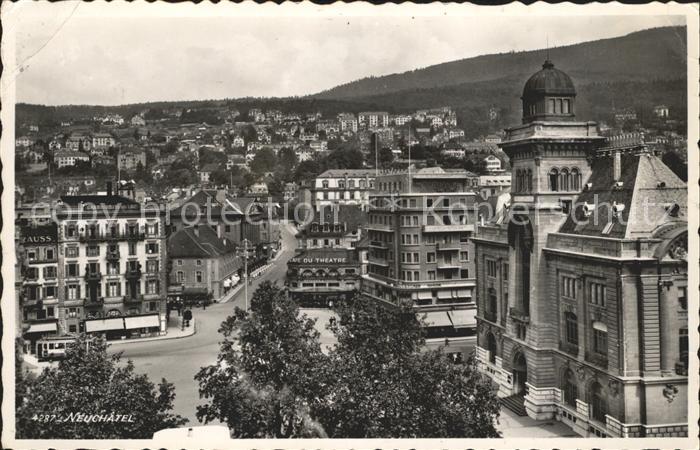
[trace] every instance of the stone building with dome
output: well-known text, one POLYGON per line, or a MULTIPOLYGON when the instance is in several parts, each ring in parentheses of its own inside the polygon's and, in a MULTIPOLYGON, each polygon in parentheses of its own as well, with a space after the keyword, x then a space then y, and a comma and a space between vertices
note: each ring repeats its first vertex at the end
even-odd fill
POLYGON ((599 136, 594 122, 578 121, 575 116, 576 91, 571 78, 548 61, 526 83, 522 94, 523 124, 509 128, 500 146, 509 157, 513 172, 511 201, 504 213, 478 227, 474 240, 477 278, 477 358, 480 371, 491 377, 505 406, 536 419, 563 421, 580 435, 606 437, 687 436, 688 317, 687 312, 687 186, 644 145, 643 135, 633 134, 608 138, 599 136))

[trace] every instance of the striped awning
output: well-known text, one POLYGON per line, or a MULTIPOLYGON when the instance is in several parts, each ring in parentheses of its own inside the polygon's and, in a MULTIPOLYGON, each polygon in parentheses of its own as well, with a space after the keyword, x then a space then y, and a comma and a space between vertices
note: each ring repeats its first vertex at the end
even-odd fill
POLYGON ((425 322, 427 327, 451 327, 452 323, 448 317, 447 312, 443 311, 432 311, 424 313, 423 318, 425 322))
POLYGON ((429 291, 419 291, 417 294, 417 298, 423 300, 428 299, 432 299, 432 293, 429 291))
POLYGON ((85 328, 86 332, 94 332, 114 330, 124 330, 124 319, 120 317, 118 318, 99 319, 87 320, 85 322, 85 328))
POLYGON ((25 333, 34 333, 57 332, 57 323, 52 322, 50 323, 41 323, 31 324, 29 328, 25 333))
POLYGON ((468 289, 458 289, 457 293, 457 297, 462 298, 471 298, 472 296, 472 291, 468 289))
POLYGON ((448 290, 449 291, 439 291, 438 294, 438 298, 441 299, 448 299, 452 298, 452 292, 448 290))
POLYGON ((452 323, 455 328, 467 328, 476 327, 476 309, 463 309, 461 310, 453 310, 448 312, 450 318, 452 323))
POLYGON ((160 322, 159 315, 153 314, 154 315, 136 316, 128 316, 124 318, 125 324, 126 329, 136 329, 143 328, 160 327, 160 322))

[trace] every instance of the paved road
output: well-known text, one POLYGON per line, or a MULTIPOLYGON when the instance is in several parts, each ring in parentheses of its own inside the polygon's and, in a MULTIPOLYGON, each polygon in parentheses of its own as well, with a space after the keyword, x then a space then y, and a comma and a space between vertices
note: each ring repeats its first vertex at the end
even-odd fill
MULTIPOLYGON (((241 290, 233 299, 224 304, 214 304, 205 310, 199 309, 194 310, 193 314, 197 321, 197 333, 189 338, 136 343, 111 347, 110 352, 123 351, 123 357, 133 360, 137 372, 146 373, 152 381, 157 382, 164 378, 175 385, 176 393, 174 404, 174 411, 190 420, 190 424, 197 424, 196 413, 196 405, 201 404, 198 392, 198 387, 193 377, 201 367, 215 363, 218 352, 220 337, 217 331, 221 323, 237 307, 245 308, 244 290, 241 290)), ((249 286, 249 297, 260 282, 268 280, 283 283, 288 261, 293 255, 296 247, 293 226, 281 224, 283 247, 282 253, 269 269, 249 286)))

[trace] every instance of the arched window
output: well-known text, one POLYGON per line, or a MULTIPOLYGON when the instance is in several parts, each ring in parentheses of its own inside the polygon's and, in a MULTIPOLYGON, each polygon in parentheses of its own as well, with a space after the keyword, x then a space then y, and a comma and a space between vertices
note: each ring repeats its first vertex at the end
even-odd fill
POLYGON ((604 423, 606 423, 607 405, 602 386, 596 381, 590 385, 588 394, 589 396, 589 413, 591 418, 597 421, 604 423))
POLYGON ((323 180, 322 182, 322 186, 325 190, 326 189, 329 187, 329 181, 327 180, 323 180))
POLYGON ((549 179, 550 189, 551 191, 555 192, 559 190, 559 174, 558 170, 554 168, 550 171, 549 175, 549 179))
POLYGON ((567 369, 564 374, 562 382, 562 389, 564 397, 564 400, 566 404, 576 408, 577 388, 576 380, 573 372, 571 369, 567 369))
POLYGON ((572 182, 571 189, 575 191, 579 191, 581 188, 581 175, 578 169, 574 167, 571 171, 571 178, 572 182))
POLYGON ((305 277, 311 277, 313 276, 313 272, 312 271, 307 269, 302 272, 302 276, 305 277))
POLYGON ((568 169, 565 168, 561 170, 560 178, 561 180, 560 186, 560 190, 564 191, 568 191, 570 183, 569 182, 569 174, 568 169))
POLYGON ((527 190, 528 192, 532 192, 532 172, 529 168, 527 171, 526 181, 527 179, 527 190))
POLYGON ((486 339, 487 349, 489 352, 489 362, 494 365, 496 361, 497 351, 497 347, 496 340, 492 332, 488 332, 486 339))

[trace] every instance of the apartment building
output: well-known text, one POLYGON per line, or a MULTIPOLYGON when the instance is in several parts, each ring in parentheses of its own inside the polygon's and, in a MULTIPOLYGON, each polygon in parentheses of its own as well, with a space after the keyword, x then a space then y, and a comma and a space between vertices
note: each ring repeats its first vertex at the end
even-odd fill
POLYGON ((476 194, 470 189, 468 172, 461 170, 446 170, 436 167, 408 171, 386 172, 379 175, 376 182, 377 189, 370 197, 369 221, 367 226, 369 242, 368 273, 363 277, 362 292, 375 299, 390 304, 409 303, 426 318, 428 337, 473 336, 476 328, 475 275, 471 237, 474 231, 476 194))
POLYGON ((376 171, 369 169, 329 169, 318 176, 315 180, 314 188, 312 190, 314 206, 317 209, 327 206, 354 205, 358 205, 366 209, 369 203, 369 193, 374 187, 376 171))
POLYGON ((56 210, 58 233, 58 301, 56 313, 60 330, 67 333, 83 332, 104 334, 109 338, 150 334, 162 334, 166 332, 166 254, 164 221, 165 211, 160 207, 144 209, 139 203, 112 193, 110 184, 105 195, 88 195, 62 196, 56 210))
POLYGON ((358 115, 358 127, 361 129, 366 129, 385 128, 389 126, 389 116, 388 112, 360 112, 358 115))

